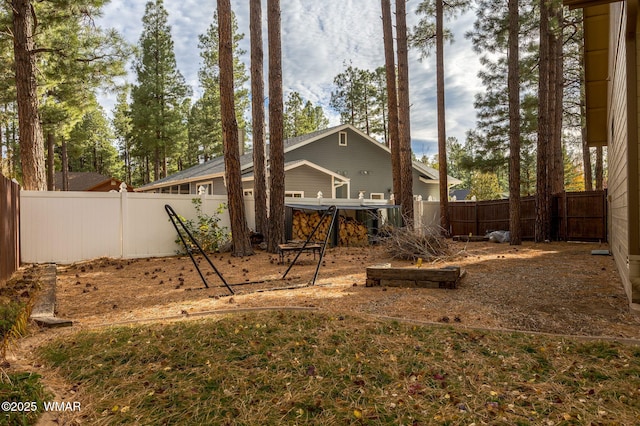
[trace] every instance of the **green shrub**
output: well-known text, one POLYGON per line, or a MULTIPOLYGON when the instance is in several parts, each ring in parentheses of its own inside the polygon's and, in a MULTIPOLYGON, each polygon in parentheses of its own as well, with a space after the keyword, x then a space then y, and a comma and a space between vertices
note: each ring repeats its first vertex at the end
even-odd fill
POLYGON ((10 301, 9 303, 0 305, 0 338, 3 338, 9 331, 13 326, 25 305, 25 304, 20 302, 14 301, 10 301))
POLYGON ((27 402, 36 404, 37 409, 33 411, 34 405, 29 405, 29 410, 7 410, 0 413, 0 424, 15 425, 34 425, 43 409, 43 402, 51 399, 50 396, 45 390, 40 380, 40 375, 26 372, 6 374, 4 371, 0 370, 0 401, 12 403, 22 403, 27 402))
MULTIPOLYGON (((221 219, 219 216, 226 208, 226 204, 220 204, 214 215, 209 215, 202 212, 202 202, 201 198, 194 198, 191 202, 194 204, 197 216, 195 220, 188 220, 181 216, 179 216, 187 229, 205 252, 218 252, 223 244, 230 239, 230 234, 227 228, 219 224, 221 219)), ((192 245, 186 233, 179 225, 179 231, 191 250, 196 249, 195 245, 192 245)), ((184 253, 184 247, 179 236, 177 236, 175 241, 180 247, 179 252, 184 253)))

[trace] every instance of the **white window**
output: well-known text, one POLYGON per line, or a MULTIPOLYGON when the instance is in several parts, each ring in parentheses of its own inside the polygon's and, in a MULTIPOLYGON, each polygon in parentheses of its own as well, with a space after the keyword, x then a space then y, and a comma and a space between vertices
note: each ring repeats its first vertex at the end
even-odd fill
POLYGON ((195 183, 194 187, 195 191, 194 192, 195 194, 199 194, 200 188, 204 186, 204 193, 207 195, 212 195, 213 191, 213 183, 210 181, 206 181, 202 182, 199 182, 195 183))
POLYGON ((292 198, 304 198, 304 191, 285 191, 285 197, 292 198))
POLYGON ((347 146, 347 132, 339 132, 339 146, 347 146))
POLYGON ((370 199, 373 200, 384 200, 384 193, 371 193, 370 195, 370 199))
POLYGON ((247 189, 243 190, 243 195, 246 197, 253 197, 253 189, 247 189))

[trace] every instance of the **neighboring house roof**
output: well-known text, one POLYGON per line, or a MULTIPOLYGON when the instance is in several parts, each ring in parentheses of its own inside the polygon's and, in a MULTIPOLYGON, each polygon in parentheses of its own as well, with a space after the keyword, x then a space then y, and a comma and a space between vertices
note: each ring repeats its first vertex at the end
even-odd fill
MULTIPOLYGON (((111 177, 94 172, 68 172, 69 191, 102 191, 107 192, 111 190, 118 191, 122 181, 111 177)), ((63 186, 62 172, 56 172, 54 176, 55 188, 57 190, 62 190, 63 186)), ((133 191, 132 187, 128 186, 128 191, 133 191)))
MULTIPOLYGON (((224 176, 225 169, 224 158, 220 156, 206 162, 176 173, 172 175, 140 187, 139 190, 147 190, 199 180, 204 180, 216 177, 224 176)), ((357 133, 379 149, 385 150, 391 156, 390 149, 353 126, 349 124, 343 124, 341 125, 316 131, 308 134, 290 138, 284 141, 284 153, 289 152, 316 141, 332 134, 348 129, 357 133)), ((421 173, 427 176, 429 179, 438 180, 438 171, 425 165, 425 164, 413 160, 413 167, 421 173)), ((240 156, 241 171, 244 171, 252 167, 253 157, 252 152, 240 156)), ((462 182, 450 176, 448 185, 454 185, 462 182)), ((333 172, 323 169, 325 171, 331 174, 339 176, 333 172)), ((314 164, 315 168, 321 167, 314 164)), ((340 176, 343 181, 344 177, 340 176)))
POLYGON ((466 200, 468 197, 471 191, 470 189, 458 189, 450 191, 450 195, 451 197, 455 196, 457 200, 466 200))

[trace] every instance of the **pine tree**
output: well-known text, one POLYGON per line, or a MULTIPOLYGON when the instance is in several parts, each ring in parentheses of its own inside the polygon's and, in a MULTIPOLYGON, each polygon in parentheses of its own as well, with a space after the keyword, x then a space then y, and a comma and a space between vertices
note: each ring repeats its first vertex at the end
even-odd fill
MULTIPOLYGON (((203 60, 203 64, 198 73, 200 84, 204 91, 202 98, 194 104, 195 110, 190 120, 190 125, 195 127, 194 132, 190 134, 191 141, 200 147, 200 156, 205 161, 222 154, 222 133, 220 103, 221 105, 220 83, 218 17, 218 13, 214 11, 213 20, 206 33, 199 35, 199 41, 200 55, 203 60)), ((247 125, 244 118, 249 106, 249 91, 245 88, 245 84, 249 79, 245 65, 240 59, 246 52, 238 46, 245 35, 238 32, 238 25, 235 15, 232 11, 231 19, 232 37, 233 69, 234 101, 236 113, 236 121, 240 129, 245 129, 247 125)))
POLYGON ((74 171, 89 171, 124 179, 122 161, 118 156, 118 150, 110 143, 114 138, 113 133, 102 107, 98 107, 83 116, 81 120, 74 126, 69 135, 68 142, 69 168, 74 171))
POLYGON ((590 148, 587 143, 586 124, 586 112, 584 62, 584 47, 583 16, 581 7, 573 10, 569 10, 564 18, 564 25, 563 68, 562 75, 565 82, 564 89, 563 117, 564 141, 567 153, 580 152, 585 187, 583 189, 589 191, 593 189, 592 162, 590 148))
POLYGON ((510 245, 521 245, 521 220, 520 197, 521 193, 520 184, 520 92, 519 69, 519 0, 509 0, 508 5, 509 12, 508 63, 509 121, 509 215, 510 245))
MULTIPOLYGON (((95 25, 92 18, 99 13, 106 0, 84 0, 70 3, 46 1, 38 2, 17 2, 11 12, 22 29, 37 23, 38 31, 30 35, 28 58, 32 63, 31 72, 35 72, 33 66, 37 67, 37 74, 29 76, 28 72, 17 79, 30 79, 31 94, 34 98, 29 101, 32 117, 38 116, 42 124, 24 123, 20 127, 29 134, 39 127, 31 136, 21 138, 23 143, 30 144, 29 139, 46 130, 49 148, 50 169, 53 169, 53 149, 56 138, 64 139, 74 124, 78 122, 84 114, 95 108, 96 104, 93 94, 98 87, 107 88, 112 86, 114 77, 125 75, 124 62, 129 53, 128 47, 114 31, 105 31, 95 25), (18 8, 24 8, 28 16, 17 13, 18 8)), ((22 155, 34 158, 28 147, 22 155)), ((24 45, 15 53, 19 57, 24 54, 24 45)), ((18 67, 19 74, 28 67, 18 67)), ((25 177, 25 181, 30 180, 30 170, 25 177)), ((14 37, 14 41, 20 43, 20 37, 14 37)), ((33 149, 41 151, 38 143, 33 149)), ((16 34, 25 34, 18 30, 16 34)), ((51 177, 54 170, 49 170, 51 177)))
POLYGON ((217 7, 219 22, 219 57, 220 79, 220 100, 223 132, 225 172, 227 188, 228 203, 233 245, 233 255, 241 257, 253 254, 247 225, 244 205, 239 148, 238 128, 234 100, 234 69, 231 0, 218 0, 217 7))
MULTIPOLYGON (((482 54, 480 59, 483 66, 479 76, 485 88, 484 93, 478 94, 474 103, 477 116, 476 128, 470 131, 467 136, 467 144, 470 155, 465 161, 467 168, 496 174, 504 188, 508 187, 507 180, 502 177, 507 175, 510 144, 509 103, 507 84, 508 68, 508 60, 507 56, 509 35, 508 29, 509 17, 507 4, 481 0, 476 10, 476 19, 473 30, 465 35, 472 40, 475 52, 482 54)), ((535 189, 535 145, 537 138, 537 89, 538 75, 531 71, 536 69, 538 60, 537 49, 537 13, 528 0, 520 0, 520 29, 518 35, 520 48, 518 52, 519 60, 520 122, 521 194, 531 194, 535 189)))
POLYGON ((385 81, 387 89, 387 95, 389 131, 388 142, 391 152, 391 160, 393 187, 393 192, 396 204, 399 203, 401 191, 400 158, 398 120, 398 103, 396 82, 397 78, 395 63, 395 58, 393 38, 393 27, 390 0, 381 0, 381 4, 383 25, 383 37, 385 56, 385 81))
POLYGON ((366 90, 365 86, 368 84, 366 71, 355 67, 349 64, 344 71, 335 76, 333 82, 336 89, 331 95, 330 105, 340 114, 342 123, 350 124, 369 134, 369 124, 367 120, 368 110, 367 112, 366 90))
MULTIPOLYGON (((161 0, 147 2, 142 22, 143 28, 139 43, 140 52, 133 66, 137 76, 137 84, 132 87, 131 113, 134 139, 137 146, 135 151, 142 161, 152 163, 154 180, 167 176, 168 172, 178 169, 174 158, 179 154, 176 149, 179 138, 186 138, 184 117, 182 115, 182 102, 191 93, 185 82, 184 78, 177 68, 169 26, 167 22, 167 13, 161 0), (173 159, 174 163, 168 163, 173 159)), ((150 182, 149 167, 145 166, 143 182, 150 182)))
POLYGON ((425 0, 418 6, 417 13, 425 16, 414 30, 412 38, 412 44, 420 49, 424 57, 428 55, 431 48, 435 45, 436 55, 437 108, 438 138, 438 156, 440 164, 439 170, 440 192, 440 212, 441 218, 440 225, 447 233, 450 228, 448 201, 448 172, 447 167, 445 105, 445 93, 444 78, 445 74, 444 61, 444 42, 451 39, 451 33, 444 28, 445 17, 452 18, 468 9, 470 5, 470 0, 458 0, 445 3, 441 0, 425 0), (431 19, 431 15, 435 16, 435 24, 431 19))
POLYGON ((284 142, 283 103, 282 74, 281 18, 280 0, 267 0, 268 37, 269 101, 269 125, 270 141, 269 150, 270 178, 269 201, 270 205, 268 251, 275 254, 278 250, 278 246, 284 241, 284 223, 285 219, 284 190, 285 181, 284 176, 284 142))
POLYGON ((495 174, 488 172, 475 172, 472 177, 472 181, 471 190, 469 196, 475 196, 477 200, 493 200, 502 198, 502 189, 498 178, 495 174))
POLYGON ((266 142, 265 127, 264 94, 264 77, 263 73, 264 59, 262 29, 262 15, 261 0, 250 0, 250 28, 251 60, 251 91, 252 113, 253 145, 253 155, 255 214, 256 232, 268 238, 269 231, 267 209, 266 167, 265 148, 266 142))
POLYGON ((44 142, 38 106, 38 90, 36 73, 37 69, 34 39, 35 25, 35 17, 30 0, 12 0, 11 5, 13 12, 13 39, 15 63, 15 74, 20 140, 20 147, 23 183, 23 188, 27 190, 46 190, 46 182, 44 158, 44 142))
POLYGON ((406 19, 406 0, 396 0, 396 25, 397 37, 396 42, 397 46, 398 70, 398 117, 400 164, 401 192, 399 198, 403 216, 408 227, 413 227, 414 214, 413 195, 413 174, 411 147, 410 112, 408 54, 408 41, 406 19))
POLYGON ((309 101, 305 102, 299 93, 294 91, 290 93, 284 106, 284 138, 286 139, 310 133, 319 130, 327 128, 329 123, 321 106, 315 106, 309 101))
POLYGON ((550 92, 550 50, 549 41, 550 21, 549 8, 546 0, 540 0, 540 44, 538 104, 538 122, 536 199, 535 242, 550 241, 551 237, 551 183, 550 171, 553 154, 551 142, 551 113, 549 100, 550 92))
POLYGON ((128 100, 129 88, 130 87, 126 86, 118 93, 115 108, 114 106, 112 124, 114 129, 114 133, 121 158, 123 167, 122 175, 125 181, 129 183, 133 182, 132 178, 134 165, 132 161, 132 156, 131 147, 132 143, 131 138, 132 125, 128 100))

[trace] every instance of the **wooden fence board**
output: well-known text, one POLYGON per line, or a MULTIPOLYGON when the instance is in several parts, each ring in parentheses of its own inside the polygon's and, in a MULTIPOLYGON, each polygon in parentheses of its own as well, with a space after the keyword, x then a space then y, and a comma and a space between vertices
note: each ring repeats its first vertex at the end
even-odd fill
POLYGON ((0 283, 5 281, 18 269, 20 262, 20 246, 19 231, 20 227, 19 212, 20 189, 18 185, 0 174, 0 279, 0 283))
POLYGON ((572 192, 560 194, 556 199, 557 208, 556 212, 557 228, 557 239, 566 240, 607 241, 607 224, 606 220, 607 216, 606 195, 604 191, 591 191, 589 192, 572 192))
MULTIPOLYGON (((596 241, 607 241, 607 222, 606 195, 605 191, 592 191, 588 192, 571 192, 553 195, 552 238, 559 240, 596 241)), ((492 200, 475 202, 453 202, 449 204, 452 235, 485 235, 488 231, 499 230, 509 230, 509 200, 492 200)), ((523 197, 521 201, 521 230, 523 239, 535 239, 535 197, 523 197)))

